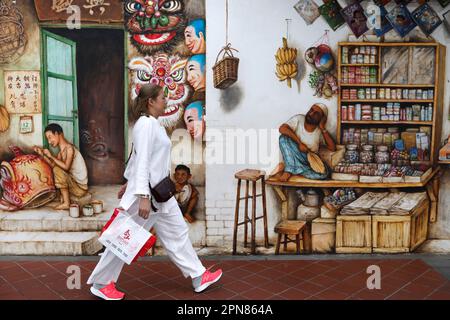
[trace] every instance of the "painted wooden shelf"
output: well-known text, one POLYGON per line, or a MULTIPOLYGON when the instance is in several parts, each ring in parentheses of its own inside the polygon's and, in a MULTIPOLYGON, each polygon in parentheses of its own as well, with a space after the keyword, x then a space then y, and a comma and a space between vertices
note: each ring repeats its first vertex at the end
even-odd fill
POLYGON ((379 64, 378 63, 372 64, 374 63, 360 63, 362 64, 357 63, 355 64, 341 64, 341 67, 345 67, 360 66, 366 66, 379 67, 379 64))
POLYGON ((401 99, 395 100, 389 99, 391 100, 383 99, 343 99, 340 101, 345 102, 362 102, 364 103, 369 102, 392 103, 434 103, 434 100, 424 100, 426 99, 421 100, 417 100, 401 99))
POLYGON ((266 184, 274 186, 295 187, 306 187, 329 188, 341 188, 345 187, 354 188, 388 188, 386 189, 395 188, 412 188, 417 187, 421 188, 427 185, 430 181, 439 171, 439 167, 436 167, 422 182, 412 183, 401 182, 397 183, 367 183, 356 181, 327 180, 312 180, 304 178, 300 176, 292 176, 287 182, 280 181, 278 176, 273 176, 266 180, 266 184))
POLYGON ((354 120, 352 121, 341 121, 342 124, 372 124, 376 125, 380 124, 397 125, 422 125, 429 126, 433 125, 433 122, 423 121, 388 121, 390 120, 384 121, 377 121, 373 120, 369 121, 358 120, 354 120))
POLYGON ((379 87, 400 88, 417 88, 415 87, 422 88, 422 87, 429 88, 434 88, 435 86, 436 85, 424 84, 390 84, 370 83, 363 83, 353 84, 345 83, 341 83, 340 86, 345 87, 379 87))

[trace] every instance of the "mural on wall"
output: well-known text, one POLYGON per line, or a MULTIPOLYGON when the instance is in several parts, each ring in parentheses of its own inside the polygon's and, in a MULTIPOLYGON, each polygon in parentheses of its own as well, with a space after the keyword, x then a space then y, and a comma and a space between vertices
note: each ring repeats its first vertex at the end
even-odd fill
POLYGON ((52 170, 50 166, 42 157, 32 154, 24 154, 20 148, 13 146, 9 147, 15 156, 10 162, 2 161, 0 172, 1 172, 0 185, 3 191, 0 203, 0 209, 8 211, 13 211, 25 208, 34 208, 42 206, 51 201, 55 198, 56 192, 52 170))
POLYGON ((143 54, 150 54, 158 51, 171 52, 177 44, 183 40, 187 19, 185 12, 185 0, 155 0, 151 1, 137 0, 124 0, 125 24, 131 36, 131 40, 134 46, 143 54))
MULTIPOLYGON (((157 118, 164 127, 170 136, 175 129, 185 129, 192 141, 201 142, 205 131, 206 53, 206 25, 204 7, 204 0, 162 0, 156 1, 126 0, 124 3, 125 25, 130 35, 130 41, 138 53, 131 56, 128 65, 131 77, 130 90, 130 98, 135 100, 142 85, 148 83, 158 84, 163 88, 168 101, 164 116, 157 118)), ((177 168, 173 178, 177 184, 177 199, 186 221, 191 223, 195 221, 194 213, 198 200, 199 193, 189 181, 192 177, 189 167, 181 164, 177 168)))
POLYGON ((0 64, 8 64, 14 62, 20 58, 24 52, 27 41, 23 23, 23 16, 16 6, 11 5, 11 2, 7 0, 0 0, 0 64))

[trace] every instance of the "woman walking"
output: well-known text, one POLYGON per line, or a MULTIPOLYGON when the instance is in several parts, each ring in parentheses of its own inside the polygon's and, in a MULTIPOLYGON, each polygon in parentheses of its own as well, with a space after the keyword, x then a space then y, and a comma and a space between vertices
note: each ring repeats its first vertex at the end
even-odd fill
MULTIPOLYGON (((135 122, 132 135, 133 143, 133 150, 124 174, 127 182, 120 190, 118 196, 121 200, 119 206, 139 224, 147 230, 154 227, 158 236, 170 259, 181 271, 185 278, 191 277, 193 287, 195 292, 201 292, 220 279, 222 272, 219 268, 215 273, 205 269, 192 246, 188 234, 188 228, 176 200, 173 196, 166 202, 159 203, 152 199, 149 184, 154 187, 162 180, 169 175, 170 163, 171 142, 164 129, 157 120, 159 116, 163 115, 166 105, 166 99, 162 88, 152 84, 145 84, 141 89, 131 108, 131 116, 135 122)), ((123 266, 124 262, 107 249, 106 249, 87 282, 92 285, 91 292, 95 295, 106 300, 122 300, 125 294, 117 290, 115 286, 123 266)))

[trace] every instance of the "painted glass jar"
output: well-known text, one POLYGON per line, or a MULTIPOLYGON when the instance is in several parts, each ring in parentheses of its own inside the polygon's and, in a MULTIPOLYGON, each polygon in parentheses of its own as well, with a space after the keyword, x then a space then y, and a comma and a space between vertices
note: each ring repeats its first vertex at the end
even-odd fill
POLYGON ((374 158, 373 145, 364 145, 362 146, 362 150, 360 153, 360 159, 361 163, 372 163, 374 162, 374 158))
POLYGON ((347 161, 350 163, 355 163, 359 162, 359 153, 357 149, 357 145, 355 144, 350 144, 346 146, 345 159, 347 161))
POLYGON ((384 145, 380 145, 377 147, 377 151, 375 155, 375 159, 376 163, 381 164, 389 163, 389 158, 390 158, 388 150, 388 147, 384 145))

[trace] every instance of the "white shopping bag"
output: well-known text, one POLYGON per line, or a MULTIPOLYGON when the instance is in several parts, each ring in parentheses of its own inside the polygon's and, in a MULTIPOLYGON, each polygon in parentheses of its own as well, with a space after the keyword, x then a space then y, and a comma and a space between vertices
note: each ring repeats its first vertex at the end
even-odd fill
POLYGON ((138 224, 127 214, 122 211, 120 211, 113 213, 116 215, 110 223, 106 225, 102 234, 98 240, 107 248, 123 261, 129 265, 133 262, 145 244, 153 237, 151 233, 138 224))

